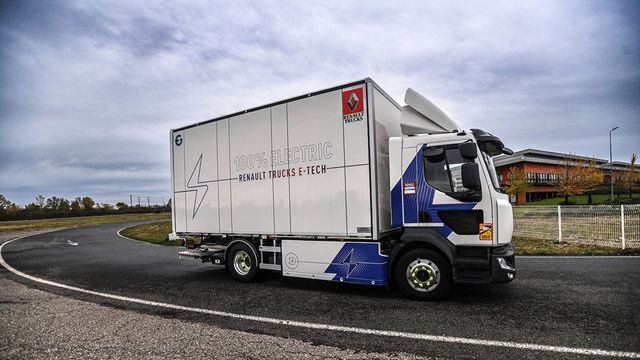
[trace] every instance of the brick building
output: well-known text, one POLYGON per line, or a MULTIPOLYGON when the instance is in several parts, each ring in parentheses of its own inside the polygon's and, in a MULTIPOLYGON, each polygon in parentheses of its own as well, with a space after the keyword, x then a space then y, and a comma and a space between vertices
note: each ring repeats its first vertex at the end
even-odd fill
MULTIPOLYGON (((533 185, 530 191, 525 194, 519 194, 517 204, 561 196, 558 192, 557 184, 565 162, 569 159, 572 161, 585 161, 589 162, 594 161, 601 170, 602 168, 605 178, 602 185, 609 185, 611 177, 610 174, 610 165, 608 161, 601 159, 567 154, 533 149, 525 149, 514 153, 513 155, 502 155, 494 159, 494 161, 501 186, 508 182, 508 174, 511 167, 516 167, 522 169, 529 183, 533 185)), ((624 174, 629 168, 630 164, 622 162, 612 162, 614 180, 617 184, 624 174)))

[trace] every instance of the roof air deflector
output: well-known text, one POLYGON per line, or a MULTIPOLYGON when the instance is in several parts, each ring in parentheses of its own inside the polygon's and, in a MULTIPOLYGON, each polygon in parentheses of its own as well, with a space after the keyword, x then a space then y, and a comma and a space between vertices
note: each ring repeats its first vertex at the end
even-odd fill
POLYGON ((457 123, 453 120, 434 104, 426 98, 410 88, 408 88, 405 95, 405 105, 402 109, 401 122, 401 127, 403 135, 412 135, 428 133, 445 133, 456 132, 461 130, 457 123))

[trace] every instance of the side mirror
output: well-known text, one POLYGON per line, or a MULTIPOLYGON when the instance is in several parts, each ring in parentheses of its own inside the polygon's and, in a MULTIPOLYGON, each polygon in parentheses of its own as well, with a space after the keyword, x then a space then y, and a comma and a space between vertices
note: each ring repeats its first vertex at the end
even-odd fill
POLYGON ((509 148, 504 147, 502 150, 502 153, 506 155, 513 155, 514 151, 509 148))
POLYGON ((462 165, 461 170, 462 183, 465 188, 475 191, 481 190, 481 185, 480 181, 478 164, 474 162, 469 162, 462 165))
POLYGON ((459 145, 459 151, 462 157, 466 160, 473 160, 477 158, 477 146, 475 143, 471 142, 466 142, 459 145))

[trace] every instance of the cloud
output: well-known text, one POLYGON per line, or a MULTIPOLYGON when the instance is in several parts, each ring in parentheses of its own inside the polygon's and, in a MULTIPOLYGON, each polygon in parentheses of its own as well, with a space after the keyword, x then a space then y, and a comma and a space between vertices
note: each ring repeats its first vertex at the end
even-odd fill
POLYGON ((0 143, 0 191, 13 201, 26 203, 37 194, 72 196, 87 194, 112 199, 134 193, 169 196, 168 129, 370 76, 401 103, 404 91, 409 85, 433 100, 466 128, 479 127, 500 135, 513 149, 534 148, 608 157, 608 130, 620 125, 614 139, 615 159, 624 160, 638 150, 640 85, 639 6, 634 2, 521 2, 499 1, 481 4, 465 3, 273 2, 247 3, 202 1, 181 3, 133 2, 45 3, 30 0, 0 4, 0 129, 5 140, 0 143))

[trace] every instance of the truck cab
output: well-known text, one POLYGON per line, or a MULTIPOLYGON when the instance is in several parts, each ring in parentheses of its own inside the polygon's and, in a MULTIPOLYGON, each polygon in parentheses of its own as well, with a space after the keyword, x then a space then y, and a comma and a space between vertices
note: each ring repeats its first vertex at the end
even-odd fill
POLYGON ((439 298, 447 294, 452 283, 500 283, 515 279, 515 260, 511 239, 513 231, 512 209, 507 195, 500 188, 492 157, 510 152, 498 137, 480 129, 462 130, 457 124, 425 98, 409 89, 405 98, 407 105, 403 108, 401 124, 404 136, 389 138, 391 210, 392 227, 402 228, 402 232, 393 243, 390 258, 390 264, 397 286, 410 297, 428 299, 439 298))

